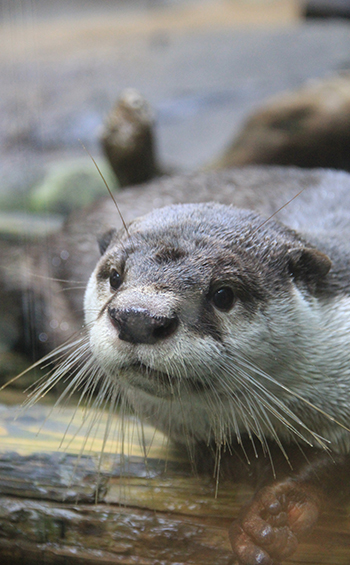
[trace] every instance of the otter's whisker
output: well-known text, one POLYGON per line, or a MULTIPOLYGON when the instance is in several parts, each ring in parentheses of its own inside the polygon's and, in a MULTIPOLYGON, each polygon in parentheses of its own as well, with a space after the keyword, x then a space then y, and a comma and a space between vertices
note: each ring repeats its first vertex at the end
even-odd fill
POLYGON ((28 397, 24 403, 24 407, 28 407, 32 405, 40 399, 44 397, 59 381, 69 376, 71 371, 75 369, 77 365, 77 358, 79 363, 82 363, 82 358, 78 356, 75 350, 65 361, 64 363, 57 368, 53 369, 53 371, 47 374, 47 380, 41 384, 30 393, 28 397))
MULTIPOLYGON (((239 377, 240 369, 236 358, 236 365, 235 370, 231 372, 233 381, 234 383, 234 378, 241 387, 245 388, 253 386, 254 392, 266 408, 293 433, 308 444, 312 445, 309 440, 288 421, 285 416, 287 416, 312 436, 323 449, 328 449, 325 444, 326 440, 314 432, 305 425, 300 418, 293 413, 286 404, 276 397, 252 376, 252 372, 258 373, 260 375, 263 373, 255 367, 250 365, 244 360, 239 359, 239 363, 249 367, 251 372, 247 373, 244 369, 242 375, 243 376, 239 377), (277 407, 282 410, 281 414, 277 409, 277 407), (271 404, 271 399, 275 407, 273 408, 271 404)), ((284 390, 288 391, 291 397, 295 396, 293 392, 284 387, 284 390)), ((269 376, 270 382, 272 380, 269 376)))
MULTIPOLYGON (((89 376, 83 373, 82 376, 87 379, 87 381, 73 412, 71 419, 67 426, 60 445, 62 445, 69 430, 75 418, 79 408, 84 400, 86 391, 90 386, 92 382, 94 386, 98 386, 99 381, 104 377, 103 373, 99 369, 95 367, 89 376)), ((81 424, 78 428, 76 435, 80 431, 91 416, 91 411, 88 409, 92 406, 89 406, 90 399, 89 398, 83 413, 81 424)), ((62 394, 56 403, 56 405, 61 404, 62 398, 62 394)), ((89 367, 89 371, 91 371, 91 367, 89 367)), ((74 388, 73 392, 76 390, 74 388)), ((66 447, 68 448, 70 444, 66 447)))
POLYGON ((259 376, 272 383, 289 394, 289 395, 293 396, 299 400, 304 404, 309 407, 318 412, 329 420, 335 423, 346 431, 350 432, 350 428, 349 428, 319 407, 305 398, 297 392, 293 391, 285 385, 284 385, 257 367, 248 363, 250 362, 246 360, 242 363, 246 363, 248 368, 252 368, 259 376))

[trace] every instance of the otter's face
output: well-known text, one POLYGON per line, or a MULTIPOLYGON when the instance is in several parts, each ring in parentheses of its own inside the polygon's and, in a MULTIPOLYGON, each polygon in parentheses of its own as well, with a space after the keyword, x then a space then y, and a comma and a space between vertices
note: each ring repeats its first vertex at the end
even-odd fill
MULTIPOLYGON (((240 406, 245 398, 247 384, 242 381, 246 365, 259 358, 259 370, 271 371, 271 365, 276 365, 276 356, 270 343, 271 335, 267 306, 273 294, 275 303, 290 303, 291 289, 290 258, 285 250, 283 259, 277 256, 280 252, 270 234, 269 251, 257 236, 261 220, 249 213, 214 204, 166 207, 131 223, 126 234, 109 232, 101 242, 103 255, 89 281, 85 298, 85 314, 92 353, 99 366, 142 414, 157 420, 158 425, 164 428, 170 403, 176 416, 171 432, 175 437, 182 434, 185 426, 190 427, 194 435, 207 440, 208 429, 214 428, 208 415, 215 402, 224 411, 233 409, 226 403, 228 397, 236 403, 238 426, 241 426, 240 406)), ((289 308, 284 307, 286 317, 289 308)))

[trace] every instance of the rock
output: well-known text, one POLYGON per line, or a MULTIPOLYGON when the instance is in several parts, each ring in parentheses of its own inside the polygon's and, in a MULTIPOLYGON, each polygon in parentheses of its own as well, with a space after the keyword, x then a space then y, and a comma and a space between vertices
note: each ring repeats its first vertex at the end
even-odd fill
POLYGON ((350 170, 350 73, 345 73, 320 81, 309 82, 302 88, 294 92, 288 92, 273 98, 249 118, 242 130, 221 157, 213 164, 214 168, 258 164, 296 165, 302 167, 320 167, 350 170))

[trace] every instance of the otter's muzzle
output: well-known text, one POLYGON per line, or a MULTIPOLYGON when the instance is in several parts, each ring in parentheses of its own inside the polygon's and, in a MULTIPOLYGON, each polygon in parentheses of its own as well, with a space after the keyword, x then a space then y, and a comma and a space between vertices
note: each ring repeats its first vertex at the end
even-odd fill
POLYGON ((108 313, 111 321, 118 331, 118 335, 119 339, 135 344, 155 344, 175 333, 179 324, 178 317, 175 315, 171 317, 153 315, 145 308, 133 308, 121 309, 110 307, 108 313))

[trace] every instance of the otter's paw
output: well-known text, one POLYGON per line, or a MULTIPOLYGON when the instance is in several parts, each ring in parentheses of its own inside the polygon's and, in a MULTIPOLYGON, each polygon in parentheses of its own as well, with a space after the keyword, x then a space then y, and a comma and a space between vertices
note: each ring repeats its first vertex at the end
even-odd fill
POLYGON ((310 531, 317 520, 320 510, 320 499, 312 488, 290 480, 286 480, 260 490, 249 505, 244 508, 238 520, 233 523, 230 529, 230 539, 233 551, 237 560, 240 565, 277 565, 282 560, 293 554, 297 547, 299 539, 310 531))

